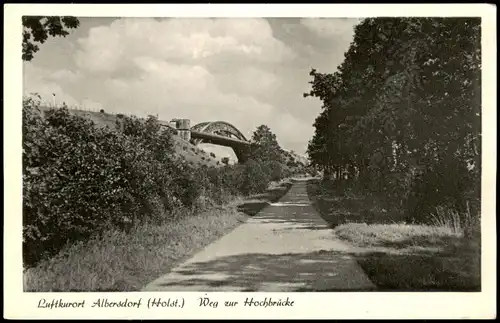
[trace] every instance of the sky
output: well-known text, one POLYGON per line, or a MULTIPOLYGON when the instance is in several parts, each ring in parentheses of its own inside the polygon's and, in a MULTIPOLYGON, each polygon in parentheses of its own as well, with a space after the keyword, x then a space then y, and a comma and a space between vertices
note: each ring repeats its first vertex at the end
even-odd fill
MULTIPOLYGON (((354 27, 360 20, 348 18, 124 18, 80 18, 80 26, 65 37, 49 38, 35 55, 32 61, 23 63, 24 94, 39 93, 45 102, 52 102, 54 92, 57 105, 64 102, 68 105, 96 111, 102 109, 111 113, 129 113, 137 116, 158 115, 159 119, 168 121, 177 118, 191 119, 191 127, 200 122, 221 120, 231 123, 249 139, 253 131, 262 123, 270 127, 282 148, 304 155, 314 132, 313 122, 321 111, 321 102, 314 98, 304 98, 302 93, 309 92, 311 77, 309 73, 312 67, 321 72, 333 73, 343 60, 354 34, 354 27)), ((204 149, 222 157, 235 158, 232 150, 226 147, 204 145, 204 149)))

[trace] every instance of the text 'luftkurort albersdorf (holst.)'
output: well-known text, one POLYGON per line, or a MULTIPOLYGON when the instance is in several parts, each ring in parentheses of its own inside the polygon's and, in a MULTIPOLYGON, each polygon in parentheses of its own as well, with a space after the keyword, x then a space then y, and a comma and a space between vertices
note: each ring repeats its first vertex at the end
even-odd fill
MULTIPOLYGON (((52 309, 83 308, 145 308, 149 309, 158 308, 184 308, 186 302, 183 297, 176 298, 174 297, 158 297, 147 298, 126 298, 122 299, 100 298, 93 300, 84 299, 73 301, 65 300, 61 298, 47 299, 43 298, 38 301, 38 308, 52 309)), ((234 307, 256 307, 260 308, 281 307, 293 307, 296 302, 288 297, 284 298, 265 297, 263 298, 251 297, 245 297, 243 301, 230 300, 224 299, 212 299, 205 295, 205 296, 194 298, 187 302, 189 307, 195 306, 205 308, 234 307)))

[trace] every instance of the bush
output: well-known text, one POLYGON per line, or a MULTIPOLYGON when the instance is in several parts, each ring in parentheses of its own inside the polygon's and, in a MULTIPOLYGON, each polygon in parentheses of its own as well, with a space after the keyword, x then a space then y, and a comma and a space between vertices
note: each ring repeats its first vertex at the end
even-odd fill
POLYGON ((135 222, 149 218, 162 217, 165 210, 172 210, 176 205, 175 200, 183 197, 184 192, 172 191, 173 174, 179 173, 178 167, 172 158, 172 142, 168 134, 162 133, 156 120, 148 119, 144 124, 133 118, 122 118, 124 132, 120 133, 108 128, 97 128, 91 120, 71 114, 66 108, 46 110, 44 117, 39 108, 39 102, 32 99, 25 99, 23 107, 23 222, 24 260, 26 264, 33 264, 45 255, 56 253, 64 244, 87 238, 92 234, 113 227, 125 229, 135 222))
POLYGON ((267 169, 261 164, 253 160, 248 160, 244 165, 243 174, 240 188, 242 193, 247 195, 257 193, 263 192, 268 186, 271 180, 269 169, 267 169))
POLYGON ((85 119, 72 117, 62 111, 48 111, 45 121, 36 109, 23 113, 24 120, 23 127, 24 140, 23 145, 23 194, 24 208, 23 212, 24 230, 23 234, 26 254, 30 259, 42 251, 55 251, 68 240, 82 238, 98 225, 103 225, 113 219, 118 223, 118 218, 111 218, 110 213, 115 205, 120 203, 120 190, 124 185, 123 178, 117 175, 119 167, 115 160, 99 155, 99 149, 113 150, 118 141, 115 137, 108 141, 104 130, 89 132, 90 123, 85 119), (95 141, 98 137, 102 145, 96 146, 95 141), (103 168, 109 171, 103 179, 103 168), (118 194, 108 194, 116 189, 118 194))
POLYGON ((409 217, 412 222, 421 223, 431 223, 433 220, 432 215, 436 209, 446 209, 459 214, 464 214, 469 213, 475 215, 480 214, 480 195, 479 188, 474 186, 475 178, 467 169, 465 165, 460 164, 459 160, 443 160, 442 162, 426 169, 415 176, 412 181, 409 187, 409 193, 407 197, 407 212, 409 217))
POLYGON ((276 161, 270 161, 262 164, 262 166, 264 170, 268 175, 271 181, 278 181, 283 178, 283 175, 285 170, 285 166, 282 164, 276 161))

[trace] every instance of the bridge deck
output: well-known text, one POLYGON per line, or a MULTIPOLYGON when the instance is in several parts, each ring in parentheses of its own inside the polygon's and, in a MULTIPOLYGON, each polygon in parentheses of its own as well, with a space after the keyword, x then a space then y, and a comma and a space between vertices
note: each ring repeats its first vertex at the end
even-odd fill
POLYGON ((203 139, 205 142, 210 143, 222 145, 237 146, 249 146, 251 142, 244 141, 237 139, 227 137, 214 134, 196 131, 191 130, 191 138, 196 139, 203 139))

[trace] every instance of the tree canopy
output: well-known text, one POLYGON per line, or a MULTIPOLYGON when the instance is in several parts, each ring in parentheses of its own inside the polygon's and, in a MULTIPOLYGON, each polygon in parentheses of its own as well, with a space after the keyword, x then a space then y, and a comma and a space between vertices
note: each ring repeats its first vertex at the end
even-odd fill
POLYGON ((278 142, 277 141, 276 136, 267 125, 259 125, 252 135, 251 141, 252 143, 251 155, 251 159, 262 161, 270 161, 283 162, 283 151, 278 142))
POLYGON ((66 16, 61 17, 55 16, 22 16, 23 34, 22 59, 25 61, 32 61, 34 54, 39 50, 39 46, 35 43, 43 44, 47 40, 49 36, 55 37, 57 36, 64 37, 70 34, 68 30, 77 28, 80 24, 78 18, 66 16))

